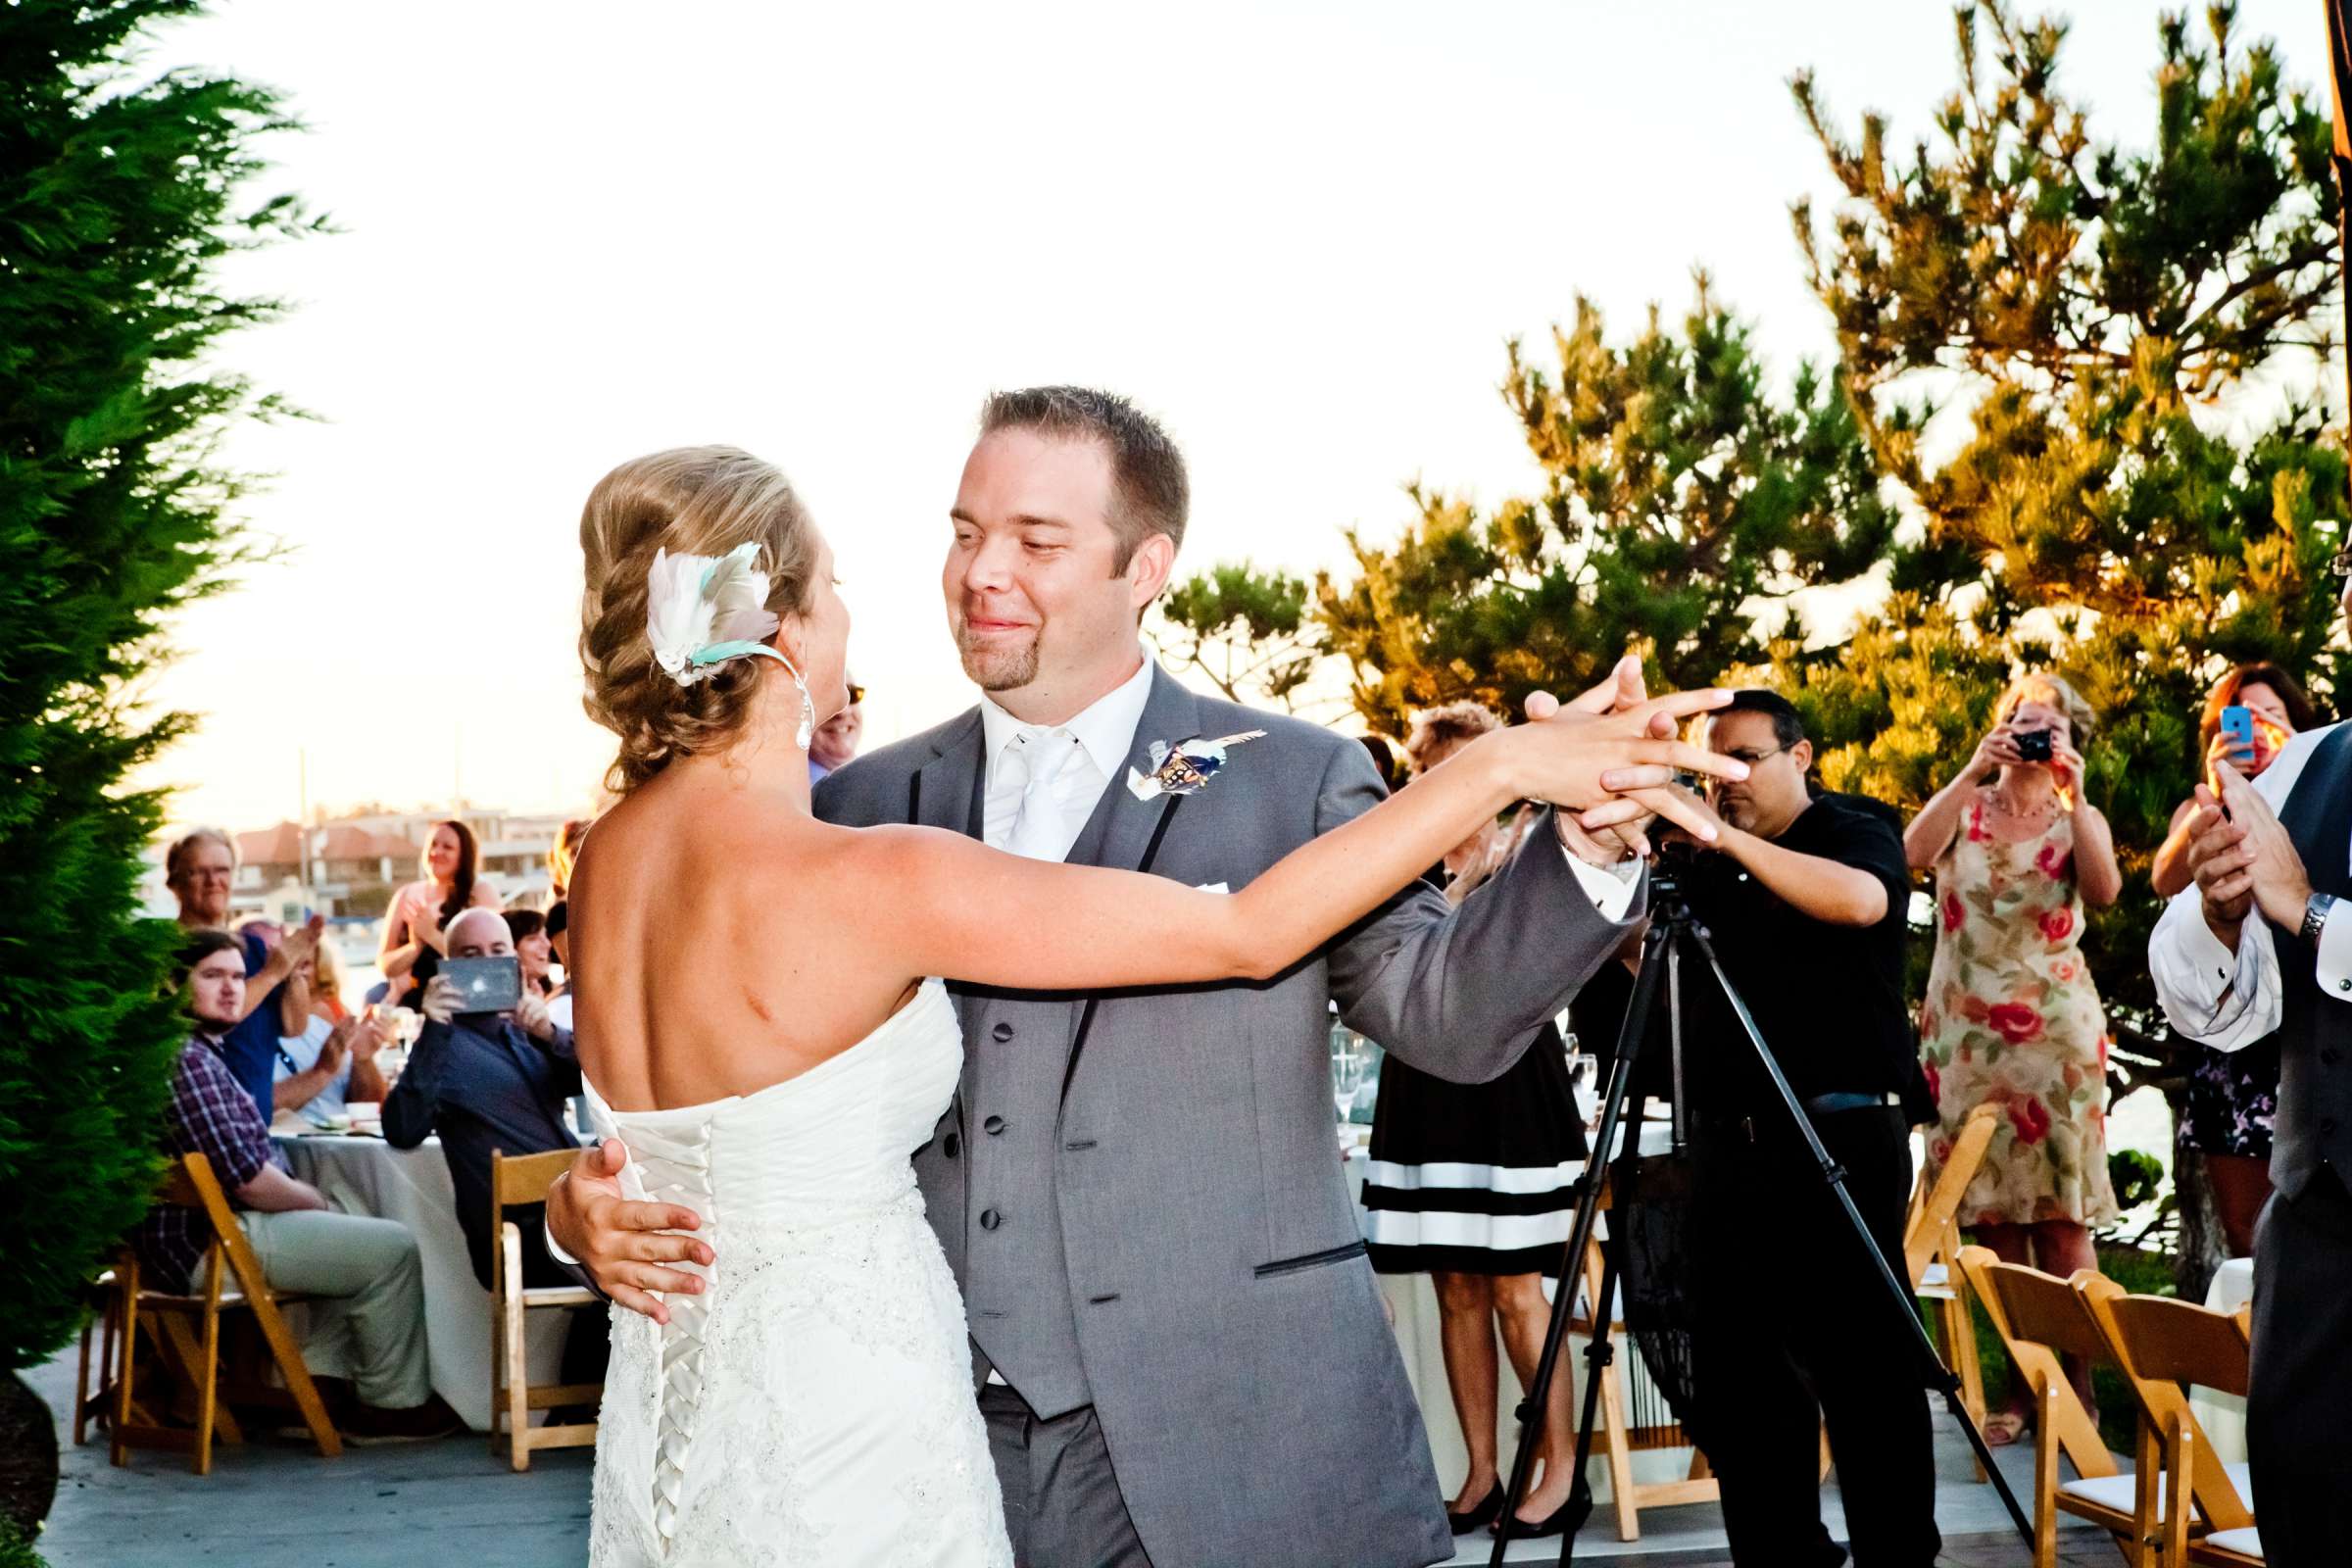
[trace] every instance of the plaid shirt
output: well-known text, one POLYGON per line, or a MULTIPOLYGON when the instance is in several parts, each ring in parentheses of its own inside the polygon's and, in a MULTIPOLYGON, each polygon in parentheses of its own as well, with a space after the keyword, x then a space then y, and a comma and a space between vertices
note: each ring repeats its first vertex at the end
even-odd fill
MULTIPOLYGON (((162 1145, 168 1156, 203 1152, 229 1200, 267 1164, 286 1165, 273 1146, 253 1097, 235 1080, 213 1039, 199 1034, 186 1042, 176 1066, 162 1145)), ((157 1203, 142 1221, 133 1243, 141 1262, 166 1288, 184 1292, 211 1240, 210 1222, 200 1210, 157 1203)))

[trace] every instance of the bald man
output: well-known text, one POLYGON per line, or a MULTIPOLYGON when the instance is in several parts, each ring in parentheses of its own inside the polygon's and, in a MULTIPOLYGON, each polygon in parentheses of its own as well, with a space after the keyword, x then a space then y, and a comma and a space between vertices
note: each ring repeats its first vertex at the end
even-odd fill
MULTIPOLYGON (((445 975, 436 974, 424 992, 421 1005, 427 1021, 383 1107, 383 1135, 395 1148, 413 1148, 437 1131, 456 1191, 457 1213, 477 1277, 487 1289, 491 1277, 490 1178, 493 1150, 514 1155, 578 1147, 563 1121, 564 1102, 582 1089, 571 1031, 553 1022, 543 1002, 526 993, 512 1012, 461 1013, 461 993, 445 975)), ((506 920, 495 908, 475 907, 463 911, 445 932, 449 959, 513 956, 514 950, 506 920)), ((536 1209, 516 1209, 514 1216, 522 1228, 525 1285, 564 1285, 573 1280, 546 1257, 536 1209)))

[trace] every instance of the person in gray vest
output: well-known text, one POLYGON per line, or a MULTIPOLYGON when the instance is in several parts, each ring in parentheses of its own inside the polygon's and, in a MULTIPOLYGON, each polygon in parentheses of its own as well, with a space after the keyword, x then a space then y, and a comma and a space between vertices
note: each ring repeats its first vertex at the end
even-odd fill
POLYGON ((2277 1032, 2282 1057, 2271 1172, 2275 1192, 2256 1233, 2252 1378, 2247 1430, 2256 1515, 2266 1561, 2277 1565, 2340 1564, 2352 1536, 2352 725, 2339 724, 2296 735, 2260 778, 2248 783, 2224 762, 2214 768, 2221 795, 2199 786, 2188 859, 2197 884, 2172 899, 2150 939, 2150 965, 2165 1011, 2179 1032, 2229 1052, 2277 1032))
MULTIPOLYGON (((965 1296, 974 1373, 1017 1559, 1031 1568, 1272 1564, 1408 1568, 1455 1552, 1420 1414, 1383 1312, 1333 1140, 1326 1045, 1330 1008, 1402 1059, 1451 1081, 1480 1082, 1502 1073, 1624 939, 1641 912, 1640 822, 1614 822, 1607 844, 1548 811, 1523 852, 1457 909, 1432 889, 1409 891, 1276 979, 1079 996, 955 988, 967 1049, 960 1090, 914 1160, 929 1216, 965 1296)), ((1138 619, 1167 582, 1186 520, 1183 460, 1163 430, 1121 399, 1078 388, 1041 388, 991 398, 954 508, 943 584, 951 628, 982 701, 950 722, 849 762, 815 791, 816 815, 843 825, 927 823, 1029 857, 1144 870, 1213 890, 1242 888, 1294 848, 1366 811, 1386 793, 1363 747, 1317 726, 1192 694, 1143 655, 1138 619)), ((584 1159, 550 1197, 549 1233, 623 1304, 655 1305, 642 1292, 694 1288, 662 1261, 709 1256, 699 1241, 642 1234, 679 1221, 667 1206, 620 1201, 616 1155, 584 1159)), ((1602 710, 1640 698, 1638 663, 1581 701, 1602 710)))

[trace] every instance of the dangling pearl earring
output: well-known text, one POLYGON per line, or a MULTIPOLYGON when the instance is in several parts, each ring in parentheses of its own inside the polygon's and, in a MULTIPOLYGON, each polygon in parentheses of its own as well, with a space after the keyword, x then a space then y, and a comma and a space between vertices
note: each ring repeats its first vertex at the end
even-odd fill
POLYGON ((803 700, 803 710, 796 731, 796 745, 805 752, 809 748, 815 723, 812 700, 803 675, 788 658, 782 660, 803 700))
POLYGON ((806 752, 809 747, 815 725, 813 703, 804 677, 790 659, 775 648, 764 643, 742 642, 712 645, 698 652, 697 662, 710 662, 701 657, 716 650, 721 659, 747 656, 770 658, 783 664, 791 675, 803 700, 803 710, 796 732, 796 744, 806 752))

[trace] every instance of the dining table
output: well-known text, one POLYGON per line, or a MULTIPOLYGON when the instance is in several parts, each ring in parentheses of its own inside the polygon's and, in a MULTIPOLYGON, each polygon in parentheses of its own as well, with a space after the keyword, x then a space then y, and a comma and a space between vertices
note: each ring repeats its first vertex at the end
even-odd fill
MULTIPOLYGON (((492 1297, 473 1274, 465 1234, 458 1223, 454 1186, 437 1137, 406 1150, 393 1148, 379 1134, 334 1129, 287 1130, 283 1117, 271 1134, 294 1175, 318 1189, 337 1211, 396 1220, 416 1239, 421 1265, 431 1387, 477 1433, 491 1430, 494 1317, 492 1297)), ((314 1375, 348 1377, 353 1357, 348 1328, 339 1318, 292 1303, 285 1313, 314 1375)), ((532 1383, 559 1383, 568 1311, 536 1311, 525 1317, 526 1364, 532 1383)))

